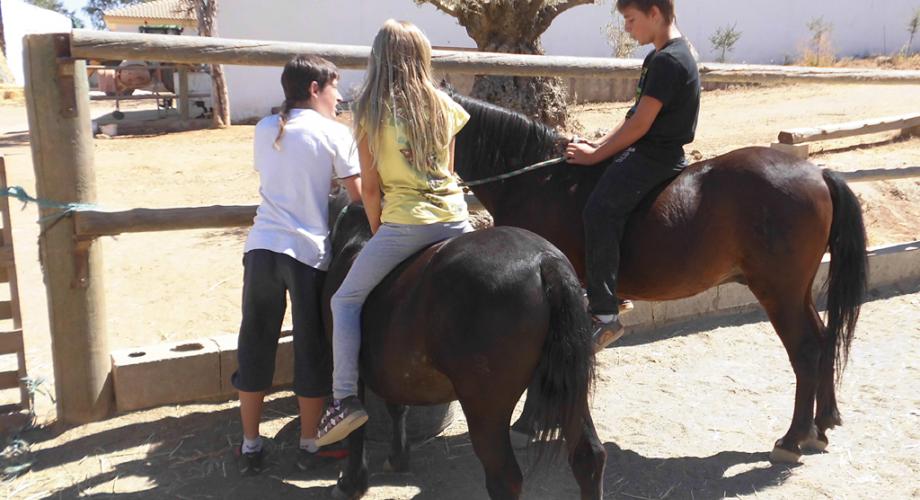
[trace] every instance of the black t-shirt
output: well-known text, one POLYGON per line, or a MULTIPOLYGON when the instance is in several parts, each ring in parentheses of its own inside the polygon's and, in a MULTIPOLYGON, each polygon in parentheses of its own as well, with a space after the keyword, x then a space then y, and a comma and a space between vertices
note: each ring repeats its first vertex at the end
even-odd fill
POLYGON ((645 58, 636 94, 636 102, 627 114, 627 118, 633 115, 642 96, 654 97, 662 102, 663 106, 647 133, 634 144, 638 151, 653 159, 669 163, 679 161, 683 156, 683 145, 693 142, 698 117, 700 98, 700 82, 698 68, 687 40, 681 37, 670 40, 661 50, 653 51, 645 58))

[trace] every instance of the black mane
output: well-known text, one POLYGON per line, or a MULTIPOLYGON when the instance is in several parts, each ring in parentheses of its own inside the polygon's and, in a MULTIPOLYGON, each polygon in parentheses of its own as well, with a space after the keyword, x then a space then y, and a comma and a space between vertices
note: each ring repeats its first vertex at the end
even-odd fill
POLYGON ((456 160, 455 169, 464 180, 472 181, 500 174, 545 160, 562 153, 562 149, 568 140, 551 127, 534 121, 522 114, 469 97, 461 95, 449 89, 448 94, 470 114, 470 121, 457 135, 455 156, 456 160))

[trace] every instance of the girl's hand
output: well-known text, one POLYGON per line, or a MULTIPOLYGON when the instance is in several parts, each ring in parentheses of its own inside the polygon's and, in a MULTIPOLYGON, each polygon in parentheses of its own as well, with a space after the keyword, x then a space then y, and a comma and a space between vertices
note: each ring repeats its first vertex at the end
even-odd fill
POLYGON ((594 153, 596 152, 597 148, 587 143, 579 142, 578 143, 572 142, 566 146, 565 158, 568 163, 576 165, 591 165, 597 162, 594 158, 594 153))

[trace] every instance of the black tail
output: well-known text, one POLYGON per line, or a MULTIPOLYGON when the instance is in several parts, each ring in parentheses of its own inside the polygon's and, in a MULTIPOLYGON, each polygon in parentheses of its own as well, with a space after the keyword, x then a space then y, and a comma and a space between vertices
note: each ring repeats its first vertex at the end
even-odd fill
POLYGON ((823 177, 829 189, 833 204, 833 216, 828 245, 831 256, 827 286, 827 328, 828 342, 825 343, 824 356, 833 357, 837 383, 839 383, 846 365, 860 310, 867 288, 866 236, 861 209, 858 200, 842 178, 829 170, 823 170, 823 177))
MULTIPOLYGON (((588 397, 594 381, 595 362, 590 331, 590 320, 587 314, 579 282, 569 262, 559 253, 546 258, 540 266, 544 292, 551 306, 550 319, 550 331, 543 348, 543 353, 534 375, 534 385, 540 389, 534 394, 528 393, 528 399, 533 399, 533 426, 537 431, 536 441, 548 442, 558 438, 560 434, 565 435, 576 426, 581 427, 583 417, 588 408, 588 397)), ((556 440, 551 454, 557 454, 561 446, 561 440, 556 440)))

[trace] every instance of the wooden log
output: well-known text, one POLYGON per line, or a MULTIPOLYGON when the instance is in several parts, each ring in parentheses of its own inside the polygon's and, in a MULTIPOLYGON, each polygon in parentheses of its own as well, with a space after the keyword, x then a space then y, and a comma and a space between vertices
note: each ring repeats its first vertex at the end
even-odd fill
POLYGON ((920 113, 856 121, 820 126, 789 129, 779 132, 778 139, 780 143, 790 145, 869 134, 902 129, 909 129, 920 126, 920 113))
MULTIPOLYGON (((154 60, 190 64, 226 64, 264 66, 282 66, 295 55, 310 54, 322 56, 343 69, 364 69, 371 49, 361 46, 195 37, 75 30, 72 34, 71 51, 74 57, 87 58, 154 60)), ((456 73, 485 75, 637 78, 641 67, 641 60, 633 59, 526 55, 480 52, 434 50, 432 63, 435 70, 456 73)), ((701 63, 700 72, 704 80, 715 82, 751 82, 816 81, 824 83, 920 83, 920 70, 885 70, 701 63)))
POLYGON ((836 172, 848 182, 858 182, 887 181, 920 177, 920 166, 912 166, 908 167, 887 169, 883 168, 875 169, 867 169, 849 172, 836 172))
MULTIPOLYGON (((65 423, 82 423, 101 419, 110 414, 114 403, 110 375, 111 365, 107 342, 103 287, 101 245, 75 241, 72 219, 56 217, 60 210, 40 206, 41 226, 39 249, 46 288, 52 347, 58 420, 65 423)), ((70 202, 92 203, 96 200, 93 146, 85 61, 70 59, 68 35, 41 34, 24 37, 25 87, 37 197, 70 202)))
POLYGON ((256 212, 256 206, 218 206, 160 209, 145 209, 141 208, 118 212, 80 211, 73 215, 76 235, 80 238, 91 238, 133 232, 142 232, 229 227, 242 227, 251 225, 256 212))
POLYGON ((190 116, 189 93, 189 82, 188 73, 189 69, 187 65, 179 65, 178 82, 178 108, 181 120, 188 120, 190 116))
MULTIPOLYGON (((90 96, 90 101, 129 101, 171 99, 179 98, 181 103, 181 96, 173 93, 161 92, 162 93, 118 96, 97 95, 90 96)), ((210 97, 210 94, 202 93, 198 93, 196 94, 188 94, 186 98, 205 98, 210 97)))

